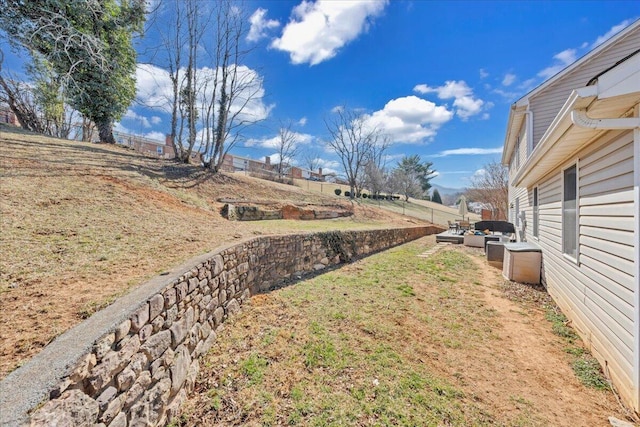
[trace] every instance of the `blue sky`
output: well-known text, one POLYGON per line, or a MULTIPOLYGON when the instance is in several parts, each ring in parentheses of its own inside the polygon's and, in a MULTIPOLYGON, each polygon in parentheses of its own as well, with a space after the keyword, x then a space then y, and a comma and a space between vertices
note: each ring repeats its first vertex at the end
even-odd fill
MULTIPOLYGON (((320 155, 325 170, 339 170, 337 158, 322 147, 327 137, 324 121, 335 106, 343 105, 362 111, 370 123, 387 133, 393 142, 388 152, 388 163, 391 167, 404 155, 418 154, 439 172, 433 183, 446 187, 461 188, 469 185, 469 179, 487 163, 500 158, 510 104, 614 33, 640 17, 640 1, 539 2, 385 1, 246 1, 244 12, 250 17, 251 32, 243 42, 253 50, 242 65, 261 79, 260 97, 251 107, 253 112, 265 120, 246 132, 246 136, 231 152, 254 159, 274 154, 273 139, 281 121, 292 121, 302 150, 320 155)), ((121 121, 119 129, 159 138, 169 130, 169 117, 162 109, 145 107, 161 92, 161 71, 155 66, 141 65, 138 75, 138 99, 121 121)), ((149 32, 138 44, 140 62, 145 62, 149 46, 157 43, 157 35, 149 32)))

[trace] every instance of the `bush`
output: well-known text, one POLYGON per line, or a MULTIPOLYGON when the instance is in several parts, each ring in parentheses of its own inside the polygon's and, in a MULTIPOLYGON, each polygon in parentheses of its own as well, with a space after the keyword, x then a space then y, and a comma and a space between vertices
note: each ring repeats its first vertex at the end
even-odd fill
POLYGON ((340 196, 342 192, 342 190, 338 188, 334 190, 334 193, 338 196, 340 196))
POLYGON ((345 197, 351 197, 351 195, 350 191, 345 191, 344 193, 345 197))
POLYGON ((365 193, 362 193, 362 198, 365 199, 369 196, 365 193))

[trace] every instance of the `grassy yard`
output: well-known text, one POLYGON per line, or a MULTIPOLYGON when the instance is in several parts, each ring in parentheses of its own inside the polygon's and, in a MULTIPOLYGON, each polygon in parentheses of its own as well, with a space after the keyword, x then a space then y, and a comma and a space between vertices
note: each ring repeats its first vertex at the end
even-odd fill
POLYGON ((490 426, 605 425, 606 416, 617 413, 612 394, 581 385, 570 369, 571 356, 563 350, 563 339, 553 334, 539 301, 549 304, 548 298, 536 297, 537 304, 517 304, 507 299, 493 271, 479 272, 478 253, 461 248, 439 250, 428 258, 416 257, 435 243, 431 236, 272 293, 253 297, 251 305, 219 332, 219 343, 202 362, 196 395, 185 403, 182 416, 172 421, 174 426, 216 425, 393 426, 490 426), (534 335, 544 334, 540 342, 521 342, 519 327, 534 335))

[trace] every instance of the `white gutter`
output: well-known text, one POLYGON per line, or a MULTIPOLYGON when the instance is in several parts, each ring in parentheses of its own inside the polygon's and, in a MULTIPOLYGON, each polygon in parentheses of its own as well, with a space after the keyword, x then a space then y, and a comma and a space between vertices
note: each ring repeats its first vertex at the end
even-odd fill
POLYGON ((586 112, 586 109, 577 109, 571 111, 571 120, 574 125, 582 128, 599 129, 620 130, 640 128, 640 117, 622 118, 604 118, 594 119, 589 117, 586 112))
POLYGON ((534 167, 553 147, 561 136, 570 128, 571 124, 569 117, 571 111, 580 109, 586 107, 597 94, 595 86, 590 86, 576 90, 573 90, 560 111, 549 126, 547 130, 521 167, 512 180, 513 185, 517 187, 521 186, 523 178, 533 171, 534 167))

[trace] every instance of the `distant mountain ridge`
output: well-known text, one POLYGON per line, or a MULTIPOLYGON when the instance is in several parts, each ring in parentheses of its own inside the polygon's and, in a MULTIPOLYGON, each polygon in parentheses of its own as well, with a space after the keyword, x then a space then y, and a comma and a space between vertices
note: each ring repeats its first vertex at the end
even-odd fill
POLYGON ((431 192, 433 189, 437 189, 441 196, 446 195, 454 195, 460 193, 464 193, 466 190, 466 188, 454 188, 446 187, 436 184, 431 184, 432 188, 431 192))

